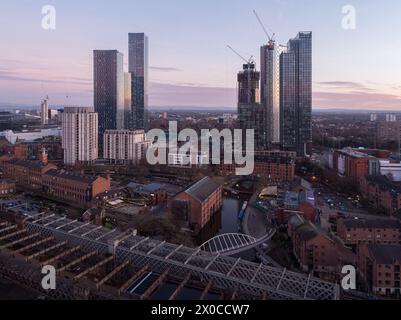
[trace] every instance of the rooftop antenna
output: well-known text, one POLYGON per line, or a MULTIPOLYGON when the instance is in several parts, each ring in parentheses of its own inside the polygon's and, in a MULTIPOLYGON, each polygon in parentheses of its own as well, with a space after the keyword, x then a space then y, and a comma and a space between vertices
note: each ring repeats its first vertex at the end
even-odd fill
POLYGON ((269 39, 269 43, 273 43, 274 41, 275 33, 271 34, 273 35, 271 37, 270 35, 266 29, 265 25, 264 25, 256 11, 257 10, 253 10, 253 12, 258 21, 264 32, 268 38, 269 39))

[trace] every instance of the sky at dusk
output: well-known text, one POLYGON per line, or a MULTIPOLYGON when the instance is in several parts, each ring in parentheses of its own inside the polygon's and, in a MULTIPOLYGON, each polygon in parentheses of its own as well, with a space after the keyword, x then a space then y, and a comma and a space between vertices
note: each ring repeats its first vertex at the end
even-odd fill
POLYGON ((29 0, 0 0, 0 102, 38 105, 42 98, 49 94, 51 104, 68 105, 93 105, 93 62, 93 49, 117 49, 123 53, 127 65, 128 32, 144 32, 149 36, 150 64, 150 106, 236 107, 236 73, 242 68, 242 61, 225 46, 229 44, 246 57, 254 56, 259 70, 259 47, 268 41, 251 10, 256 9, 266 25, 276 33, 277 42, 284 44, 299 31, 313 31, 313 95, 315 108, 380 109, 401 110, 401 19, 401 0, 376 1, 372 0, 247 0, 119 0, 109 1, 69 0, 45 1, 29 0), (54 5, 57 11, 56 30, 48 31, 41 28, 41 11, 43 5, 54 5), (356 9, 356 30, 343 30, 341 23, 343 18, 342 9, 344 5, 353 5, 356 9))

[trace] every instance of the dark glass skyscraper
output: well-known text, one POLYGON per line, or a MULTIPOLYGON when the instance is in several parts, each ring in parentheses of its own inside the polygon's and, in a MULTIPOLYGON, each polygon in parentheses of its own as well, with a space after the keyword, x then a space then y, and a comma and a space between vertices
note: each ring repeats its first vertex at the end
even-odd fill
POLYGON ((99 128, 98 132, 99 136, 99 152, 102 156, 103 136, 104 131, 108 129, 124 129, 124 82, 123 59, 123 54, 115 50, 94 50, 94 106, 95 110, 98 114, 98 120, 99 128))
POLYGON ((131 87, 132 92, 130 122, 130 129, 148 129, 148 37, 143 33, 129 33, 129 71, 131 75, 132 86, 131 87))
POLYGON ((295 39, 290 39, 287 47, 287 51, 282 53, 280 57, 280 139, 282 144, 285 149, 295 150, 301 157, 308 153, 312 140, 312 126, 311 122, 312 104, 312 32, 299 32, 295 39))

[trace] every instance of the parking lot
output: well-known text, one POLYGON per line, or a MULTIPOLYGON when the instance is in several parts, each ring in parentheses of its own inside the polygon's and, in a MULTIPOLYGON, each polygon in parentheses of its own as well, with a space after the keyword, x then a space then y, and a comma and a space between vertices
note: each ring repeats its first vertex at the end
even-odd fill
POLYGON ((27 216, 33 216, 45 212, 49 212, 57 214, 64 216, 75 217, 80 214, 76 209, 69 208, 60 204, 38 198, 21 194, 16 196, 11 199, 0 199, 0 208, 4 211, 12 211, 27 216))

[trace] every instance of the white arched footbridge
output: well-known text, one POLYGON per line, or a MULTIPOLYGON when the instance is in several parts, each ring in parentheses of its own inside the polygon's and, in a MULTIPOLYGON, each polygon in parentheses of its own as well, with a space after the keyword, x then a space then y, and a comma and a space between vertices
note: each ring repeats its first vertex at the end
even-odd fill
POLYGON ((243 234, 235 233, 231 233, 219 235, 213 238, 202 244, 199 248, 200 250, 222 255, 233 255, 256 247, 271 239, 275 234, 276 230, 271 228, 266 235, 261 238, 257 239, 251 236, 243 234))

